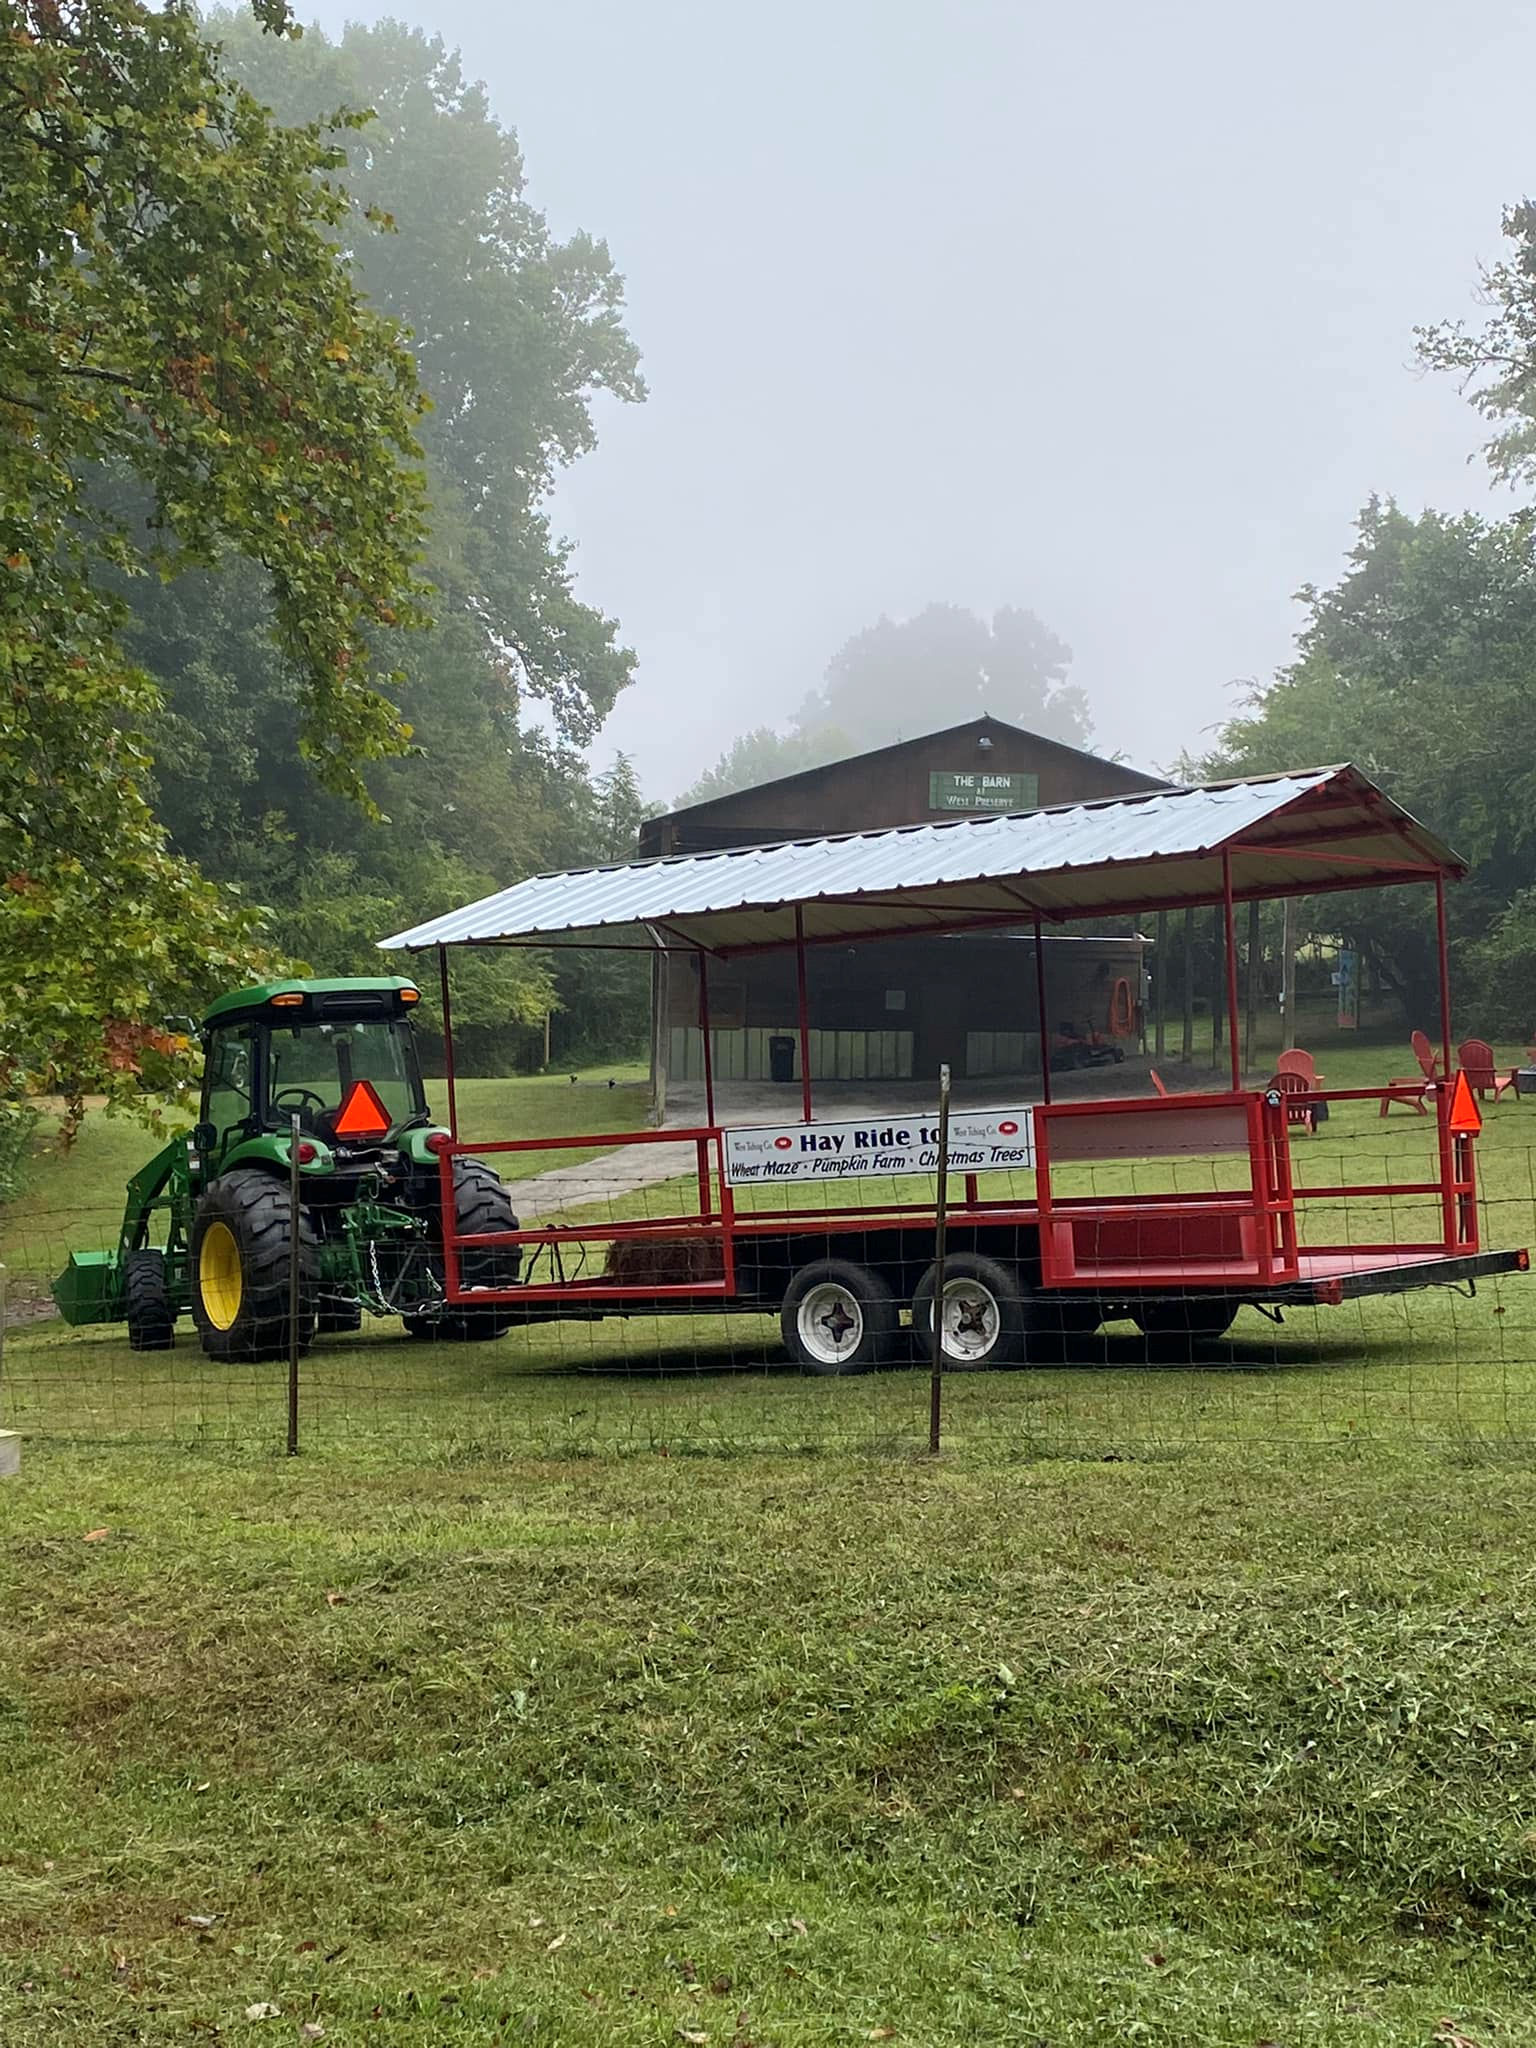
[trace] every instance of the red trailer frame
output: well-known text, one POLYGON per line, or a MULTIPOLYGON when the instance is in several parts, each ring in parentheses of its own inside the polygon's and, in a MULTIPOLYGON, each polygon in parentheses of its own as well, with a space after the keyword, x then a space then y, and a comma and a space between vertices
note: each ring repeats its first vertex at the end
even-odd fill
MULTIPOLYGON (((1063 1321, 1175 1300, 1238 1304, 1322 1303, 1527 1269, 1526 1251, 1484 1250, 1479 1244, 1474 1148, 1479 1113, 1444 1080, 1436 1089, 1436 1176, 1331 1187, 1296 1183, 1284 1099, 1242 1086, 1235 901, 1418 880, 1434 883, 1444 1074, 1453 1075, 1444 885, 1463 865, 1352 769, 1292 778, 1175 793, 1173 800, 1260 791, 1243 826, 1220 842, 1162 850, 1143 829, 1134 854, 1006 872, 994 865, 964 885, 930 872, 984 844, 982 826, 969 846, 948 840, 913 878, 867 883, 869 845, 894 833, 766 852, 815 856, 820 888, 799 898, 720 891, 724 899, 649 925, 647 951, 689 950, 698 961, 706 1118, 699 1127, 475 1143, 459 1133, 447 948, 458 943, 547 944, 549 924, 487 924, 501 897, 385 943, 437 947, 443 1012, 450 1132, 434 1141, 441 1170, 445 1305, 505 1307, 521 1317, 776 1309, 796 1271, 858 1250, 904 1302, 920 1291, 936 1225, 932 1200, 766 1209, 739 1204, 727 1170, 726 1132, 715 1117, 708 982, 710 960, 792 946, 796 956, 803 1125, 814 1121, 805 953, 811 944, 847 942, 851 919, 865 937, 1033 925, 1038 963, 1045 917, 1037 892, 1068 899, 1048 915, 1132 913, 1204 902, 1220 904, 1225 942, 1230 1087, 1201 1094, 1053 1101, 1043 974, 1037 973, 1042 1079, 1033 1117, 1035 1196, 988 1194, 974 1172, 948 1210, 948 1245, 1025 1273, 1032 1298, 1058 1305, 1063 1321), (694 1146, 696 1204, 668 1217, 551 1224, 465 1238, 453 1226, 456 1159, 661 1143, 694 1146), (1439 1230, 1409 1242, 1309 1241, 1297 1209, 1389 1197, 1435 1202, 1439 1230), (1073 1168, 1173 1156, 1224 1158, 1237 1174, 1232 1184, 1200 1191, 1073 1193, 1057 1184, 1073 1168), (464 1286, 463 1252, 517 1245, 525 1276, 509 1287, 464 1286), (610 1269, 619 1247, 639 1239, 657 1255, 687 1247, 677 1279, 636 1281, 610 1269), (753 910, 773 925, 763 941, 741 932, 753 910), (730 943, 711 947, 700 934, 722 921, 730 943), (587 1271, 586 1247, 607 1248, 603 1270, 587 1271), (862 886, 828 890, 845 872, 862 886), (829 929, 809 932, 810 911, 829 929)), ((599 871, 613 911, 582 929, 628 922, 631 879, 648 904, 676 873, 728 855, 599 871)), ((1420 1099, 1422 1084, 1315 1091, 1314 1104, 1420 1099)), ((1062 836, 1091 811, 1128 813, 1150 799, 1132 798, 1063 815, 1062 836)), ((987 821, 1038 832, 1033 818, 987 821)), ((544 878, 576 887, 590 877, 544 878)))

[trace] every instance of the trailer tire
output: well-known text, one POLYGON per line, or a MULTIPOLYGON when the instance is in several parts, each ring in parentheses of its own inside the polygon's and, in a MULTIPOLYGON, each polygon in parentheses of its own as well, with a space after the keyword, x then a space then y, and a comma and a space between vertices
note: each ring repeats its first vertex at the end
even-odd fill
MULTIPOLYGON (((459 1237, 518 1229, 519 1223, 504 1185, 492 1169, 474 1158, 454 1162, 455 1231, 459 1237)), ((497 1340, 506 1334, 517 1318, 505 1304, 480 1308, 460 1306, 445 1307, 437 1314, 410 1314, 401 1318, 408 1335, 417 1340, 457 1342, 497 1340)), ((464 1286, 514 1287, 520 1272, 520 1247, 513 1245, 461 1251, 460 1274, 464 1286)))
POLYGON ((887 1281, 871 1269, 846 1260, 826 1259, 812 1262, 795 1271, 786 1290, 780 1314, 781 1338, 791 1357, 808 1373, 826 1376, 855 1374, 892 1361, 899 1334, 899 1309, 887 1281))
POLYGON ((128 1255, 124 1276, 124 1305, 129 1347, 138 1352, 167 1350, 174 1346, 176 1316, 170 1301, 166 1277, 164 1252, 157 1250, 141 1250, 128 1255))
MULTIPOLYGON (((1038 1306, 1016 1266, 972 1252, 958 1252, 945 1259, 943 1353, 947 1370, 974 1370, 1027 1363, 1039 1326, 1038 1306)), ((913 1299, 912 1322, 917 1340, 931 1354, 936 1268, 928 1268, 913 1299)))
POLYGON ((313 1336, 318 1279, 317 1241, 312 1223, 302 1208, 298 1212, 298 1240, 293 1241, 290 1189, 274 1174, 257 1167, 237 1167, 214 1181, 204 1193, 194 1217, 189 1254, 191 1309, 205 1355, 224 1361, 252 1361, 285 1357, 290 1347, 289 1308, 291 1265, 296 1257, 299 1265, 299 1345, 305 1349, 313 1336))
POLYGON ((1145 1338, 1154 1343, 1185 1347, 1194 1343, 1217 1341, 1227 1334, 1241 1304, 1237 1298, 1221 1294, 1172 1297, 1165 1300, 1144 1300, 1132 1306, 1131 1317, 1145 1338))

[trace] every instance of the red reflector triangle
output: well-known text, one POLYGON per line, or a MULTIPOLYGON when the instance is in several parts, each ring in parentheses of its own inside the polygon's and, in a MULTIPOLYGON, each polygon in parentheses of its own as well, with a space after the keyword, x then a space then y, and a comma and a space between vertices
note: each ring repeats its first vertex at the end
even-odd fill
POLYGON ((1448 1127, 1453 1134, 1478 1135, 1482 1128, 1481 1114, 1468 1082, 1466 1072, 1462 1069, 1457 1075, 1452 1097, 1448 1127))
POLYGON ((366 1079, 357 1079, 350 1085, 334 1120, 333 1133, 336 1137, 377 1137, 388 1133, 392 1120, 376 1090, 366 1079))

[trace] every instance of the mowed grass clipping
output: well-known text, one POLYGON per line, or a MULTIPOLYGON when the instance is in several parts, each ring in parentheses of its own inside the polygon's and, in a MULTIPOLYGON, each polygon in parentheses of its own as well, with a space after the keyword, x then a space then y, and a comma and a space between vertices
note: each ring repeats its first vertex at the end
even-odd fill
POLYGON ((997 1464, 645 1457, 539 1462, 368 1457, 334 1448, 296 1463, 160 1450, 38 1451, 0 1492, 0 1773, 0 2036, 10 2048, 189 2042, 830 2044, 869 2041, 1421 2048, 1461 2036, 1488 2048, 1535 2039, 1532 1770, 1536 1760, 1536 1473, 1524 1457, 1353 1449, 1280 1461, 1213 1449, 1183 1458, 997 1464))

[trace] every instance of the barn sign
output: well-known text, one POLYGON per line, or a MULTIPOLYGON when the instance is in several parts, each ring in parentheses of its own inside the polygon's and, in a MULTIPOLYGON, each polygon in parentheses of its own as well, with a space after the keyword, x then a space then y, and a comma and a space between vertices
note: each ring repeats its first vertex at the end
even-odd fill
POLYGON ((935 772, 929 775, 929 809, 943 812, 1011 812, 1035 809, 1039 801, 1039 777, 1031 773, 1007 773, 987 771, 935 772))
MULTIPOLYGON (((724 1131, 726 1178, 733 1187, 784 1181, 824 1180, 933 1173, 938 1166, 938 1119, 935 1112, 869 1117, 857 1121, 749 1127, 724 1131)), ((1033 1164, 1033 1113, 1030 1107, 953 1112, 949 1121, 949 1170, 968 1173, 1026 1168, 1033 1164)))

